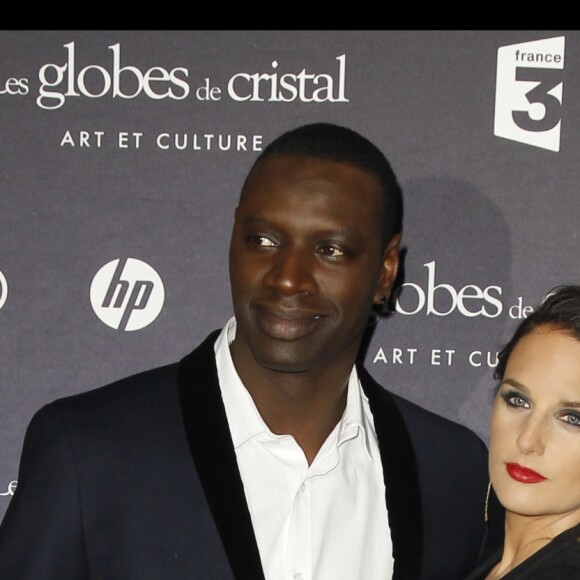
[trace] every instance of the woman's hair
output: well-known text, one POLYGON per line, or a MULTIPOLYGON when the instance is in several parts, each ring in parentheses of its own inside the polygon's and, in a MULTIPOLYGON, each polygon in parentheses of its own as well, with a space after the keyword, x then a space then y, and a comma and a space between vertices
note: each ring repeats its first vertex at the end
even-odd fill
POLYGON ((580 285, 563 285, 555 288, 546 295, 537 309, 520 323, 511 339, 498 354, 498 362, 494 371, 494 377, 500 384, 503 379, 508 360, 516 344, 525 336, 540 327, 563 332, 580 342, 580 285))

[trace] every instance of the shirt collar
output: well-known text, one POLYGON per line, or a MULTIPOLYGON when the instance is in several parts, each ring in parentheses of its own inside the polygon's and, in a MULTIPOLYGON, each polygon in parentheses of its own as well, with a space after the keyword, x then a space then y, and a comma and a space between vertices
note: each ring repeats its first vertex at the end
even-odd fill
MULTIPOLYGON (((271 437, 280 437, 271 432, 259 413, 251 396, 241 380, 235 368, 229 346, 235 338, 236 332, 236 321, 233 316, 227 323, 218 337, 214 345, 219 383, 233 442, 235 448, 240 447, 243 443, 260 434, 265 434, 271 437)), ((346 408, 338 426, 336 445, 339 446, 361 434, 368 457, 371 458, 370 444, 368 438, 375 435, 372 417, 366 396, 362 390, 355 365, 353 366, 348 383, 346 408)))
POLYGON ((243 384, 235 368, 231 355, 229 346, 236 336, 236 319, 232 317, 223 329, 214 345, 219 383, 234 446, 236 449, 249 439, 261 433, 268 433, 269 429, 260 415, 251 396, 243 384))

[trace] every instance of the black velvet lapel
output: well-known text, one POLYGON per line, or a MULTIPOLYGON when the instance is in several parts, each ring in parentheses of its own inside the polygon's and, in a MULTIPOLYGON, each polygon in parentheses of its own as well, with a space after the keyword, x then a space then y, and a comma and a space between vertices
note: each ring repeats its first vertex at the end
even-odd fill
POLYGON ((361 365, 357 368, 363 389, 368 398, 377 434, 382 462, 386 492, 386 500, 393 547, 393 554, 395 559, 393 580, 412 580, 420 578, 421 573, 423 546, 423 532, 420 489, 415 456, 410 436, 402 416, 391 397, 370 375, 361 365))
POLYGON ((178 380, 181 407, 192 457, 204 489, 208 502, 236 580, 264 580, 260 557, 239 471, 219 387, 214 350, 214 344, 220 331, 215 331, 198 348, 180 362, 178 380))
MULTIPOLYGON (((215 331, 198 348, 180 362, 178 380, 181 408, 192 457, 236 580, 265 580, 260 557, 231 438, 219 387, 213 346, 220 331, 215 331)), ((358 366, 362 386, 368 398, 376 429, 383 468, 386 491, 386 496, 395 562, 393 580, 411 580, 420 578, 423 530, 418 475, 412 443, 403 418, 389 394, 373 379, 363 367, 358 366)))

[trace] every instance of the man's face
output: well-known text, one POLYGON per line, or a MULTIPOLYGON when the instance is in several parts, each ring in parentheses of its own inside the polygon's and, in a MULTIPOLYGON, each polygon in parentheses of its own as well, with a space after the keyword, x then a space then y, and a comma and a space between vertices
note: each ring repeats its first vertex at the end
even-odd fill
POLYGON ((399 235, 394 238, 385 251, 381 243, 380 210, 380 185, 373 176, 351 165, 308 157, 288 155, 272 155, 259 163, 251 173, 236 213, 230 248, 230 276, 234 311, 237 321, 237 331, 232 350, 236 364, 243 358, 244 363, 284 372, 322 371, 334 365, 350 366, 354 362, 373 302, 380 303, 382 295, 388 295, 397 271, 399 235))

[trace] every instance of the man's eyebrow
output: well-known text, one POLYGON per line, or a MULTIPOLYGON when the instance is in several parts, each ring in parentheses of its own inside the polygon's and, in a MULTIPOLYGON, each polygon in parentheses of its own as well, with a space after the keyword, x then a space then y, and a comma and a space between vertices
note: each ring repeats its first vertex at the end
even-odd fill
POLYGON ((242 220, 241 220, 244 225, 249 224, 247 225, 258 224, 272 224, 273 222, 265 217, 258 214, 253 214, 255 215, 250 215, 244 216, 242 220))

